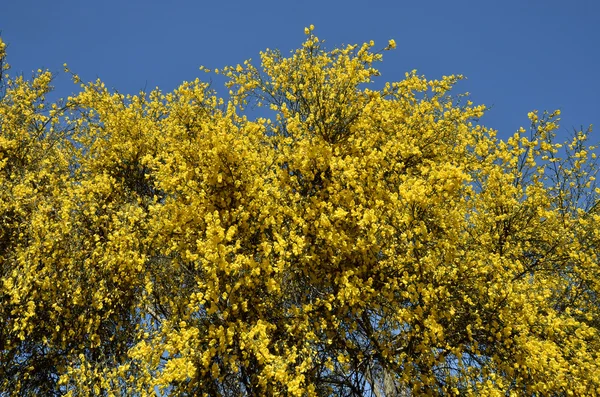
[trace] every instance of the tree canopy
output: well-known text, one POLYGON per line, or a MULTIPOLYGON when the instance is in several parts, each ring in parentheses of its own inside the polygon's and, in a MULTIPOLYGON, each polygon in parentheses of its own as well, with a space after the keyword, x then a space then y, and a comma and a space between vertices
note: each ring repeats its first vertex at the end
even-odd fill
POLYGON ((271 49, 260 53, 260 64, 246 63, 214 71, 227 77, 229 94, 222 98, 202 79, 183 83, 172 92, 152 91, 128 96, 107 88, 101 81, 83 83, 73 74, 81 89, 66 100, 48 101, 53 74, 39 69, 30 80, 9 74, 4 42, 0 41, 0 314, 0 396, 140 396, 150 395, 195 396, 371 396, 425 395, 556 396, 600 394, 600 190, 596 186, 596 148, 588 143, 590 130, 575 131, 568 139, 556 139, 560 112, 529 112, 529 125, 505 140, 478 122, 486 107, 449 92, 462 75, 429 80, 414 71, 375 90, 376 65, 396 42, 377 52, 373 42, 328 50, 309 27, 302 46, 287 56, 271 49))

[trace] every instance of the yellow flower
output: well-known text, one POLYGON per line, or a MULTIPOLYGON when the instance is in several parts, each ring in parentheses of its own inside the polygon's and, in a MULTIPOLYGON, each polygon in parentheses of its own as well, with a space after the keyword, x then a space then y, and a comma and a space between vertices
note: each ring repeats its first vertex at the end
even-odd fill
MULTIPOLYGON (((411 394, 502 395, 516 383, 515 393, 584 395, 600 386, 600 336, 595 323, 600 311, 593 299, 599 292, 600 266, 598 262, 600 189, 595 186, 596 148, 586 144, 590 131, 578 131, 562 150, 554 133, 560 112, 530 112, 531 133, 522 128, 507 139, 478 123, 486 108, 457 98, 451 91, 462 75, 429 80, 413 71, 380 89, 370 84, 382 55, 373 51, 374 41, 326 50, 309 25, 305 42, 289 56, 267 48, 256 65, 249 61, 214 71, 227 77, 229 94, 218 95, 199 79, 183 83, 171 92, 154 91, 128 97, 108 89, 100 80, 85 85, 65 103, 48 99, 52 73, 41 71, 29 82, 23 76, 5 77, 0 104, 0 287, 4 365, 15 368, 0 379, 0 389, 11 395, 40 394, 38 384, 24 381, 49 376, 58 381, 62 395, 112 394, 141 396, 158 389, 174 394, 240 394, 240 384, 257 395, 311 396, 342 393, 349 372, 369 380, 359 394, 368 394, 386 382, 411 394), (368 357, 381 357, 385 372, 363 365, 368 357), (43 351, 48 362, 41 371, 30 351, 43 351), (258 115, 252 113, 255 104, 266 106, 258 115)), ((385 49, 397 47, 391 39, 385 49)))

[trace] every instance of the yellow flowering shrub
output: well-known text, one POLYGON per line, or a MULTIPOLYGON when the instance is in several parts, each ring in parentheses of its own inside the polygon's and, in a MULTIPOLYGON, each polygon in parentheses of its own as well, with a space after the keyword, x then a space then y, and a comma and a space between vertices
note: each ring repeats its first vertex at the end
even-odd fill
MULTIPOLYGON (((305 43, 288 56, 272 49, 261 52, 259 66, 249 61, 217 71, 228 79, 229 96, 221 98, 202 80, 186 82, 173 91, 124 95, 108 90, 100 80, 82 84, 80 92, 63 102, 47 103, 51 74, 40 69, 31 80, 2 74, 0 94, 0 396, 41 395, 73 396, 190 395, 223 396, 270 395, 310 396, 481 395, 600 395, 600 233, 599 190, 595 185, 597 148, 588 144, 589 131, 578 131, 566 142, 556 141, 560 112, 528 114, 531 125, 505 140, 477 122, 486 109, 450 92, 462 75, 429 80, 412 71, 401 81, 371 89, 382 54, 372 42, 326 50, 310 25, 305 43)), ((0 40, 0 58, 6 74, 5 45, 0 40)), ((384 51, 397 47, 391 39, 384 51)))

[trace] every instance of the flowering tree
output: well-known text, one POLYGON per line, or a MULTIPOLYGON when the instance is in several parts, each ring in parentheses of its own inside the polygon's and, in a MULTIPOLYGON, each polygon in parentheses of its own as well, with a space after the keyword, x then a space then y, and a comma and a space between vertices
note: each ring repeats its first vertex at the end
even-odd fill
POLYGON ((579 131, 563 144, 555 140, 560 112, 529 114, 531 125, 503 141, 477 122, 486 108, 448 93, 461 76, 430 80, 413 73, 376 91, 369 87, 383 53, 373 51, 374 42, 326 50, 310 27, 303 46, 287 57, 275 51, 262 52, 260 67, 249 62, 217 71, 228 77, 229 97, 220 99, 203 81, 186 82, 171 93, 155 91, 130 97, 108 91, 101 81, 82 84, 82 92, 62 103, 47 104, 44 97, 50 90, 51 73, 39 71, 32 80, 5 77, 0 111, 0 333, 0 395, 154 395, 158 390, 169 395, 393 396, 398 395, 575 395, 600 393, 599 248, 600 240, 595 148, 586 144, 589 132, 579 131))

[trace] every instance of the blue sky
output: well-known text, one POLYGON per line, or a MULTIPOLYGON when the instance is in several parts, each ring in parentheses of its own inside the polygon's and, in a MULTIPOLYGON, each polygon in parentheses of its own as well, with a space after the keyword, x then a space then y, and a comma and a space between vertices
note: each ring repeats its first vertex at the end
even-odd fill
POLYGON ((62 73, 55 82, 58 94, 65 96, 77 89, 61 71, 64 62, 85 80, 101 79, 122 93, 136 93, 141 89, 159 87, 165 91, 171 90, 184 80, 209 77, 197 69, 202 65, 212 68, 239 63, 248 58, 258 59, 258 52, 267 48, 278 48, 286 53, 298 47, 305 38, 303 28, 311 24, 316 26, 315 32, 329 47, 374 40, 382 49, 392 37, 399 45, 395 51, 385 53, 380 82, 402 79, 405 72, 414 69, 431 79, 450 74, 464 74, 468 79, 455 87, 455 93, 470 92, 474 101, 493 107, 481 122, 499 130, 502 137, 511 134, 521 125, 527 125, 527 112, 534 109, 562 109, 562 135, 574 127, 600 124, 600 79, 598 75, 600 56, 600 1, 594 0, 417 1, 313 1, 197 1, 111 0, 95 1, 73 0, 13 0, 4 2, 0 10, 0 29, 3 40, 9 44, 9 60, 14 72, 23 72, 26 76, 39 67, 62 73))

